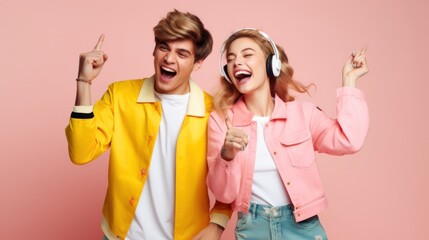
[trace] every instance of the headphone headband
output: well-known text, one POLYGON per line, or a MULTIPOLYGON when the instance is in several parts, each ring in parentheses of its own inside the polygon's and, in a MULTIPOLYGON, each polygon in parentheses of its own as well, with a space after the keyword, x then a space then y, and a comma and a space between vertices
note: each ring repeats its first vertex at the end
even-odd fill
MULTIPOLYGON (((281 63, 278 50, 275 43, 274 42, 269 36, 269 35, 262 31, 258 30, 254 28, 243 28, 236 30, 226 39, 228 39, 232 36, 238 32, 245 30, 252 30, 257 32, 269 42, 272 48, 274 53, 273 55, 268 57, 267 61, 267 65, 266 67, 268 76, 277 77, 280 75, 281 69, 281 63)), ((226 49, 225 48, 226 40, 222 45, 220 54, 219 63, 220 71, 221 73, 229 83, 233 83, 232 82, 229 78, 225 68, 225 67, 227 67, 222 65, 222 58, 224 53, 226 49)))

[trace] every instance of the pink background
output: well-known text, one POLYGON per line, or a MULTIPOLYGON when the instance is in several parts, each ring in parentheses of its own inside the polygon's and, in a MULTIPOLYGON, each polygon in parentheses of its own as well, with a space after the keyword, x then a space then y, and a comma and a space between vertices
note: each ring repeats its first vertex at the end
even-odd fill
MULTIPOLYGON (((64 131, 73 105, 79 52, 91 50, 101 32, 107 36, 103 48, 110 57, 101 75, 93 85, 93 100, 99 99, 109 83, 118 80, 149 76, 153 73, 152 52, 154 46, 152 28, 167 12, 175 8, 197 14, 213 34, 215 42, 214 49, 202 68, 192 76, 210 93, 217 85, 218 70, 217 63, 221 42, 234 30, 241 27, 254 27, 263 29, 279 44, 284 46, 296 73, 296 79, 318 85, 311 98, 302 97, 314 101, 330 115, 335 117, 335 89, 341 85, 341 67, 350 52, 366 44, 370 72, 357 85, 365 91, 370 109, 370 130, 364 148, 357 155, 342 157, 319 155, 319 164, 330 206, 320 217, 331 239, 428 239, 427 215, 429 211, 428 142, 429 127, 426 120, 428 113, 428 19, 425 15, 429 6, 422 0, 400 1, 396 0, 360 1, 329 0, 323 1, 240 1, 223 0, 209 1, 119 1, 83 0, 67 1, 41 0, 37 1, 3 0, 0 4, 0 74, 0 133, 0 234, 2 239, 101 239, 100 223, 107 178, 107 154, 85 166, 75 166, 68 160, 67 147, 64 131)), ((222 239, 233 239, 231 223, 222 239)))

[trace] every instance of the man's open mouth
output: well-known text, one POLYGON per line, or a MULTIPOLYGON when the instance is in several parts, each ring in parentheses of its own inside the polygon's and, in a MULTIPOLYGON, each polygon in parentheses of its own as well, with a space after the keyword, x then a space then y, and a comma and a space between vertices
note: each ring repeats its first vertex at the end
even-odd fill
POLYGON ((161 71, 161 76, 165 79, 170 79, 172 78, 177 74, 176 71, 170 68, 168 68, 163 66, 162 65, 160 69, 161 71))

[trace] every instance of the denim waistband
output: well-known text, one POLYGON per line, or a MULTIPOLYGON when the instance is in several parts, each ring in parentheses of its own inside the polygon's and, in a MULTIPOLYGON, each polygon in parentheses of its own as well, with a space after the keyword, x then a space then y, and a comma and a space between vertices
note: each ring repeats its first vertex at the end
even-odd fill
POLYGON ((249 210, 249 214, 253 215, 255 217, 260 216, 268 218, 278 218, 288 216, 293 217, 293 206, 291 205, 277 206, 276 207, 265 205, 253 203, 250 203, 249 210))

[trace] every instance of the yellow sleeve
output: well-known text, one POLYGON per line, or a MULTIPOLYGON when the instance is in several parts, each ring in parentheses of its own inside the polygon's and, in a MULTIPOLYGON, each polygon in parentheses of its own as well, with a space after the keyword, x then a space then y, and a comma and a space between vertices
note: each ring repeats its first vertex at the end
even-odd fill
POLYGON ((92 118, 80 118, 76 117, 72 114, 68 125, 65 130, 70 158, 73 163, 80 165, 87 163, 95 159, 110 147, 111 140, 113 132, 114 121, 113 102, 113 85, 110 85, 108 89, 101 99, 94 105, 94 110, 92 118))

